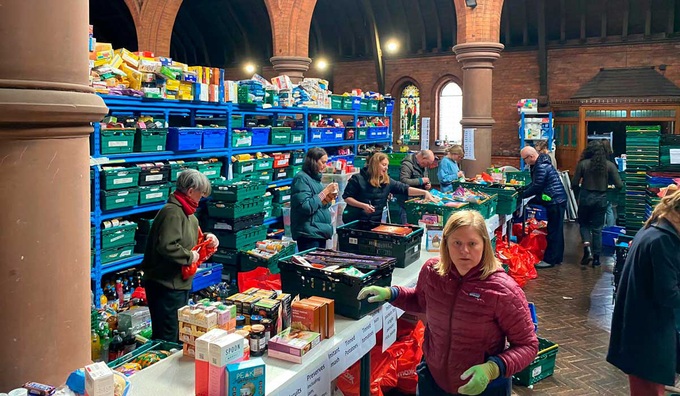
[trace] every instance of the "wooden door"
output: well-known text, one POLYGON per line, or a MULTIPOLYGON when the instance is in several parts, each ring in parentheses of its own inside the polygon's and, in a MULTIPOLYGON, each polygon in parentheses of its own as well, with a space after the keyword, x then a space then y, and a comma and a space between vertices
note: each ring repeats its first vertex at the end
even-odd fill
POLYGON ((555 153, 559 170, 563 171, 568 170, 572 175, 574 172, 579 159, 578 146, 578 120, 555 120, 555 124, 554 128, 555 132, 555 141, 556 149, 555 153))

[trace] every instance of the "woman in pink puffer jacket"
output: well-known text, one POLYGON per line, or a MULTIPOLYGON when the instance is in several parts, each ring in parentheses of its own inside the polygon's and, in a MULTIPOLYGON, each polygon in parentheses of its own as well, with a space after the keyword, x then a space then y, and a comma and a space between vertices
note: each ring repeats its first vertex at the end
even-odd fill
POLYGON ((400 287, 366 287, 359 293, 359 300, 369 296, 369 302, 386 301, 408 312, 425 313, 427 318, 423 359, 418 368, 418 396, 457 395, 511 396, 511 376, 532 363, 538 351, 538 343, 525 295, 517 283, 504 272, 495 257, 483 217, 477 211, 463 211, 452 214, 443 230, 440 259, 429 259, 422 268, 415 288, 400 287))

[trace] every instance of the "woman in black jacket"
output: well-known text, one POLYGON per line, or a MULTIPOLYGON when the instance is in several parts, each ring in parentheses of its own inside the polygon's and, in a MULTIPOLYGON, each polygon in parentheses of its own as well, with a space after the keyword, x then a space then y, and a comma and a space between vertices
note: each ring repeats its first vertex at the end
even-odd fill
POLYGON ((678 345, 677 315, 680 309, 680 193, 665 196, 656 207, 644 228, 637 233, 627 256, 618 290, 613 314, 609 350, 606 360, 629 375, 631 396, 664 396, 664 385, 674 385, 678 359, 678 345))
POLYGON ((597 140, 592 140, 583 153, 571 183, 573 191, 578 198, 578 218, 584 251, 581 265, 587 265, 592 262, 593 267, 599 266, 602 247, 602 230, 608 205, 607 192, 608 185, 612 184, 618 189, 622 188, 623 184, 619 176, 618 170, 614 164, 607 160, 605 149, 601 142, 597 140))
POLYGON ((387 199, 390 193, 412 196, 422 196, 431 201, 438 201, 427 191, 412 187, 390 178, 387 173, 389 162, 387 155, 383 153, 375 153, 369 160, 367 166, 361 170, 359 174, 355 174, 349 181, 343 194, 343 198, 348 206, 343 214, 343 222, 347 223, 357 220, 368 220, 380 222, 382 218, 382 213, 387 203, 387 199))

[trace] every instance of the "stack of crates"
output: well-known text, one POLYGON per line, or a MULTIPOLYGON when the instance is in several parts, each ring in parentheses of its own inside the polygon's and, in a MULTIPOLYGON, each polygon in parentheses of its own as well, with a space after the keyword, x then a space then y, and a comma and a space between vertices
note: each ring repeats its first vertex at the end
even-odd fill
POLYGON ((657 168, 659 163, 660 126, 626 126, 626 153, 627 157, 626 168, 626 184, 625 225, 628 233, 635 233, 642 227, 646 218, 647 204, 647 170, 657 168))
POLYGON ((267 226, 263 225, 264 217, 264 196, 266 189, 266 184, 255 181, 237 181, 220 179, 213 182, 211 199, 207 204, 208 217, 203 220, 202 229, 215 234, 220 241, 220 245, 216 254, 212 257, 212 261, 223 264, 224 266, 223 272, 231 273, 238 264, 239 250, 248 250, 254 248, 257 242, 266 238, 267 234, 267 226))
POLYGON ((625 227, 625 223, 626 215, 625 211, 626 207, 626 171, 619 171, 619 175, 623 183, 623 188, 619 190, 615 198, 617 203, 616 212, 617 217, 616 220, 616 224, 619 226, 625 227))
POLYGON ((114 262, 131 257, 135 249, 135 235, 137 228, 137 224, 130 221, 115 219, 117 220, 107 221, 102 225, 101 236, 101 264, 103 268, 114 262))
POLYGON ((678 157, 680 153, 680 135, 669 134, 665 134, 661 136, 660 143, 660 163, 662 167, 667 168, 680 168, 680 162, 678 162, 678 157))

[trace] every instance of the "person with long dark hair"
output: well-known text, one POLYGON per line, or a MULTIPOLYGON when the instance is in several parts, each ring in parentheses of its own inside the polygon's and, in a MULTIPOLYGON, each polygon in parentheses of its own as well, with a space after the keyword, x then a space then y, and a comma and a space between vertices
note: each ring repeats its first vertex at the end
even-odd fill
POLYGON ((587 265, 591 263, 593 267, 599 266, 602 247, 602 230, 608 203, 607 194, 608 185, 612 184, 618 189, 622 188, 623 184, 619 176, 617 167, 608 160, 604 146, 600 141, 595 140, 590 142, 582 154, 571 183, 573 191, 578 198, 578 219, 584 252, 580 265, 587 265))
POLYGON ((301 171, 296 174, 292 182, 291 201, 291 231, 293 239, 297 242, 299 252, 300 251, 327 246, 325 242, 333 236, 333 230, 329 208, 338 192, 338 183, 331 183, 324 187, 321 182, 322 173, 326 167, 328 159, 327 153, 323 148, 315 147, 308 150, 301 171))

